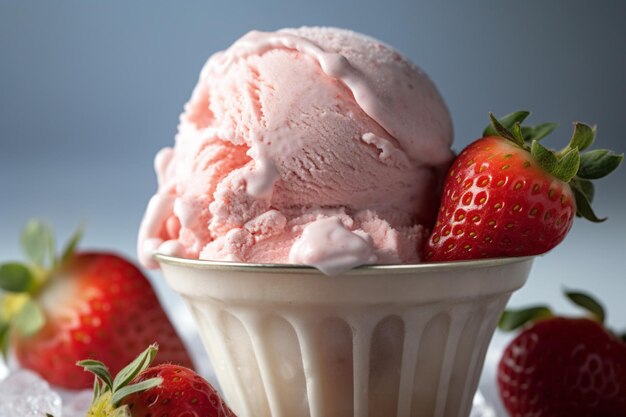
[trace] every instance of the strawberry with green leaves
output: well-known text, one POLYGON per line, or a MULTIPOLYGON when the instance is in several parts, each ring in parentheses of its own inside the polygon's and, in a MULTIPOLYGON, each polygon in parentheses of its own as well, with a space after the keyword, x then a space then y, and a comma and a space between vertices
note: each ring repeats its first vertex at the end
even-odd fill
POLYGON ((560 151, 551 151, 539 142, 554 129, 556 125, 548 123, 533 127, 521 127, 522 123, 530 113, 521 110, 498 120, 490 114, 491 126, 484 131, 483 137, 472 143, 461 152, 453 163, 446 179, 437 221, 425 247, 425 258, 429 261, 445 261, 497 257, 535 255, 545 253, 561 242, 570 229, 576 215, 595 222, 605 221, 596 216, 591 207, 594 191, 592 180, 604 177, 616 169, 624 157, 604 149, 587 151, 594 141, 595 129, 581 123, 575 123, 574 133, 568 145, 560 151))
POLYGON ((5 355, 11 345, 19 364, 38 373, 53 385, 73 389, 88 388, 93 380, 74 365, 77 361, 87 357, 106 361, 114 372, 119 371, 147 345, 156 342, 162 346, 161 361, 191 366, 192 362, 183 344, 162 308, 148 280, 136 266, 116 254, 101 252, 76 252, 81 233, 75 234, 57 259, 55 252, 53 234, 49 227, 38 221, 31 221, 22 233, 22 245, 31 263, 8 262, 0 265, 0 339, 0 345, 5 355))
POLYGON ((503 402, 511 417, 533 416, 540 417, 574 416, 579 417, 626 417, 626 339, 618 337, 604 326, 604 308, 589 295, 579 292, 565 293, 570 300, 589 311, 589 318, 571 318, 557 317, 544 305, 521 310, 505 312, 500 321, 500 328, 509 331, 525 325, 521 333, 506 347, 498 366, 498 388, 503 402))
POLYGON ((173 416, 200 417, 236 417, 217 392, 208 382, 190 369, 178 365, 166 364, 151 366, 157 352, 157 345, 151 345, 130 364, 119 372, 113 379, 103 362, 92 360, 84 360, 77 364, 95 375, 93 402, 86 417, 144 417, 149 416, 158 417, 173 416))

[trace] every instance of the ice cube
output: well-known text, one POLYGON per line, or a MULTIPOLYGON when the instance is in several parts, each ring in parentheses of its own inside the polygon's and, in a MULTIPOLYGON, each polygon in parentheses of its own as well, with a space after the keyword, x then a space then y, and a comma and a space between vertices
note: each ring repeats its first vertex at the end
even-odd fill
POLYGON ((11 374, 0 383, 0 417, 39 417, 43 416, 47 413, 57 416, 61 416, 61 397, 50 388, 49 384, 36 374, 26 370, 20 370, 11 374))
POLYGON ((91 404, 93 397, 93 390, 87 390, 77 393, 67 394, 63 396, 63 410, 62 417, 85 417, 88 409, 91 404))

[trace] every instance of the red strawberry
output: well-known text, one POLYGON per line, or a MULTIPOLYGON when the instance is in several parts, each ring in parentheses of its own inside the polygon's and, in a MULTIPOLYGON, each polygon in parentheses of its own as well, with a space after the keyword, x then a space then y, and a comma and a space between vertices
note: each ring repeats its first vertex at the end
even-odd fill
MULTIPOLYGON (((533 416, 544 417, 572 416, 581 417, 626 417, 626 343, 607 330, 602 323, 603 313, 600 306, 594 319, 553 317, 547 308, 540 308, 504 313, 503 322, 508 329, 529 319, 535 321, 513 340, 505 349, 498 368, 498 386, 502 400, 511 417, 533 416)), ((585 295, 580 293, 568 293, 569 297, 588 305, 598 304, 585 295)))
POLYGON ((16 358, 21 365, 40 374, 52 384, 71 389, 89 388, 93 380, 74 365, 76 361, 86 357, 106 361, 114 372, 118 371, 137 355, 146 344, 157 342, 163 346, 160 360, 191 366, 192 362, 184 346, 162 308, 149 282, 137 267, 116 254, 91 252, 75 253, 74 248, 78 240, 77 234, 60 259, 55 259, 50 245, 42 242, 51 242, 51 231, 41 223, 32 223, 27 226, 23 238, 26 250, 34 264, 29 265, 11 263, 0 265, 0 287, 8 291, 1 299, 2 308, 0 340, 6 352, 11 335, 16 358), (49 269, 44 267, 44 254, 51 260, 49 269))
POLYGON ((160 378, 164 381, 158 386, 146 391, 134 393, 124 399, 121 403, 128 406, 133 416, 142 416, 152 415, 156 416, 173 415, 172 410, 176 411, 177 415, 182 415, 204 417, 235 417, 235 415, 220 397, 214 388, 205 380, 188 368, 175 365, 163 364, 145 370, 131 382, 137 383, 154 378, 160 378))
POLYGON ((492 257, 536 255, 547 252, 562 241, 572 225, 575 213, 597 223, 604 220, 596 217, 589 204, 593 196, 592 180, 608 175, 621 163, 624 155, 617 155, 607 150, 594 150, 579 154, 594 141, 595 130, 581 123, 576 123, 574 134, 568 146, 559 152, 549 151, 538 142, 555 128, 553 124, 545 124, 532 128, 521 127, 520 123, 528 116, 529 112, 517 112, 503 118, 501 122, 490 115, 493 126, 484 132, 484 137, 472 143, 459 154, 447 175, 437 221, 425 248, 426 259, 430 261, 443 261, 492 257))
POLYGON ((77 363, 96 375, 95 398, 87 416, 92 417, 126 416, 135 417, 152 416, 156 417, 169 416, 204 417, 236 417, 211 385, 192 370, 181 366, 166 364, 150 367, 152 361, 158 349, 153 344, 112 380, 107 368, 99 361, 88 360, 77 363))

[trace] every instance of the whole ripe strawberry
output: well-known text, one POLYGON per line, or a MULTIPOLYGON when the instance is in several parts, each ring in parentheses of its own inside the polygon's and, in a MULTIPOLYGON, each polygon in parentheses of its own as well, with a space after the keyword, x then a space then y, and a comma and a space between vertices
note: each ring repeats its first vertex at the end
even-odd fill
POLYGON ((86 417, 164 417, 168 416, 203 417, 236 417, 217 392, 208 382, 190 369, 178 365, 166 364, 150 367, 157 352, 157 345, 152 345, 142 353, 113 379, 105 365, 98 361, 86 360, 77 364, 96 375, 94 399, 86 417))
POLYGON ((443 261, 511 256, 524 256, 545 253, 560 243, 571 228, 575 214, 596 222, 606 220, 597 218, 590 205, 594 193, 591 180, 606 176, 618 167, 624 157, 607 150, 596 150, 580 153, 594 143, 595 129, 581 123, 576 123, 573 135, 568 146, 557 153, 546 148, 538 142, 554 129, 556 125, 547 123, 534 127, 522 127, 521 123, 530 113, 522 111, 511 114, 499 120, 490 115, 492 126, 486 129, 483 136, 463 150, 452 164, 445 182, 438 218, 424 249, 426 261, 443 261))
POLYGON ((5 290, 0 300, 0 344, 5 354, 11 344, 19 364, 38 373, 52 384, 69 389, 89 388, 93 379, 74 365, 76 361, 88 357, 108 362, 113 371, 117 372, 135 357, 148 344, 158 342, 162 347, 161 361, 191 366, 192 362, 183 344, 162 308, 149 282, 136 266, 116 254, 100 252, 74 252, 81 233, 73 237, 60 258, 55 258, 52 232, 45 224, 35 221, 28 224, 22 236, 23 246, 32 263, 27 265, 18 263, 0 264, 0 289, 5 290))
POLYGON ((606 329, 603 324, 604 313, 602 307, 586 294, 573 292, 566 294, 574 301, 592 310, 592 318, 572 318, 554 317, 546 307, 536 307, 531 309, 504 313, 500 326, 509 330, 526 323, 527 327, 506 347, 498 367, 498 386, 501 398, 511 417, 533 416, 540 417, 574 416, 579 417, 626 417, 626 343, 606 329))

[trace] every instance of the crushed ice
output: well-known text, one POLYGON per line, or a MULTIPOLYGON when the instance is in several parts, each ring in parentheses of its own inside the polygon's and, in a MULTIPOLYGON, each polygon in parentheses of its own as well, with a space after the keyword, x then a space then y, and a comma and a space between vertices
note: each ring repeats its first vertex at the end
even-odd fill
POLYGON ((62 411, 62 401, 60 395, 52 390, 49 385, 36 374, 32 372, 24 370, 20 370, 11 374, 0 383, 0 417, 40 417, 48 413, 55 416, 60 416, 62 411))

